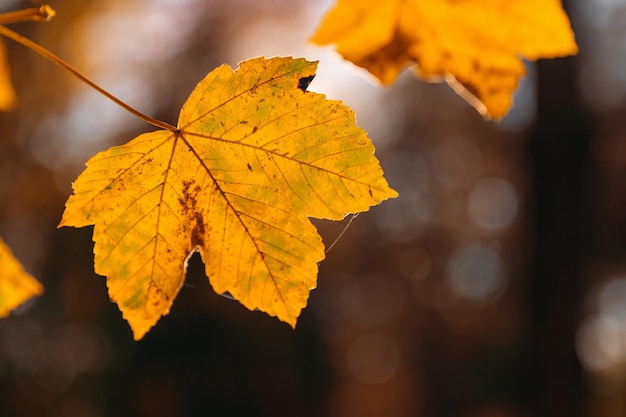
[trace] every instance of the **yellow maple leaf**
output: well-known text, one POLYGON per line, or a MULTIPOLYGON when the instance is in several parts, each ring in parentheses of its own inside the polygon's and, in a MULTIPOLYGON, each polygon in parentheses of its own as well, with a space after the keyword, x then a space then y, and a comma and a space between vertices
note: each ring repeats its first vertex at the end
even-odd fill
POLYGON ((7 59, 6 47, 0 39, 0 111, 6 111, 14 109, 17 102, 16 94, 11 79, 9 65, 7 59))
POLYGON ((14 256, 11 251, 1 237, 0 239, 0 317, 4 317, 8 316, 10 312, 24 302, 33 297, 43 293, 43 288, 41 284, 29 274, 24 271, 21 265, 14 256))
POLYGON ((315 74, 317 63, 293 58, 256 58, 241 63, 237 72, 226 65, 217 68, 198 84, 184 105, 179 116, 178 131, 161 130, 141 135, 122 146, 109 149, 92 157, 73 185, 74 194, 68 199, 60 226, 94 226, 95 272, 106 276, 110 299, 117 303, 138 341, 167 312, 184 281, 187 259, 194 250, 199 250, 211 284, 217 293, 229 293, 249 309, 259 309, 294 326, 311 290, 315 287, 318 262, 324 258, 323 242, 308 217, 341 220, 346 214, 363 211, 385 199, 397 196, 384 179, 371 142, 363 130, 355 126, 354 113, 340 102, 326 100, 323 95, 303 91, 315 74))
POLYGON ((499 119, 507 113, 512 104, 512 94, 517 87, 519 78, 525 74, 525 68, 520 58, 532 60, 577 54, 577 46, 567 17, 558 0, 338 0, 334 8, 327 14, 311 40, 320 45, 335 44, 338 52, 346 59, 368 70, 385 85, 391 84, 402 70, 411 63, 417 64, 415 68, 417 75, 426 79, 444 79, 485 117, 499 119))

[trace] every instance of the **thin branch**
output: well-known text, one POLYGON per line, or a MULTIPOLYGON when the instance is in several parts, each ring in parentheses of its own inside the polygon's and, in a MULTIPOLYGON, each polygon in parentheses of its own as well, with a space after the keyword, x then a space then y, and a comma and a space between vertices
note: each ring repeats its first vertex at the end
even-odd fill
POLYGON ((4 36, 30 49, 64 69, 80 80, 106 97, 135 116, 154 126, 176 133, 181 132, 178 128, 165 122, 153 118, 144 114, 130 106, 90 80, 75 69, 70 65, 43 47, 27 38, 11 30, 4 26, 0 25, 0 35, 4 36))
POLYGON ((48 5, 42 5, 42 6, 7 12, 0 14, 0 24, 4 25, 7 24, 31 21, 43 22, 50 21, 56 14, 54 10, 48 5))

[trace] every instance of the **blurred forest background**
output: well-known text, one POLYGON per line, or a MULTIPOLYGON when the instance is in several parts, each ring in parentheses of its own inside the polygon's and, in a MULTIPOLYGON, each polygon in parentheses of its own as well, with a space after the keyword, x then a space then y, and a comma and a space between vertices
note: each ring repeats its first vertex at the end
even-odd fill
MULTIPOLYGON (((572 0, 565 2, 581 51, 577 57, 530 63, 512 111, 501 123, 486 122, 445 85, 421 83, 408 72, 387 90, 368 82, 366 73, 341 60, 331 49, 314 47, 306 42, 331 4, 331 0, 49 0, 58 15, 49 23, 24 23, 10 26, 61 56, 101 86, 145 113, 174 124, 183 101, 198 81, 217 66, 257 56, 291 55, 320 60, 320 69, 309 89, 343 101, 356 112, 358 124, 369 132, 389 183, 401 196, 357 217, 321 264, 318 283, 296 329, 212 292, 198 255, 191 259, 187 280, 171 310, 141 342, 134 341, 116 306, 108 301, 104 278, 94 274, 91 229, 56 229, 73 181, 91 155, 152 129, 49 62, 11 41, 6 41, 19 103, 17 110, 0 114, 0 233, 29 272, 44 283, 47 292, 0 322, 0 416, 75 417, 132 416, 247 416, 472 417, 563 416, 623 417, 626 413, 626 0, 572 0)), ((316 222, 327 245, 335 240, 349 219, 341 223, 316 222)), ((0 11, 33 6, 30 0, 0 0, 0 11)))

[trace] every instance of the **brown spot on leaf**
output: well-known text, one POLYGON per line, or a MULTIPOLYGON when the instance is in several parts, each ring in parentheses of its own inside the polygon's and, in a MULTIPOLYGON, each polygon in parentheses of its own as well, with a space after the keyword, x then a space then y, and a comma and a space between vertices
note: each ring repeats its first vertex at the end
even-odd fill
MULTIPOLYGON (((182 195, 177 199, 180 204, 182 209, 185 214, 189 213, 190 211, 193 212, 197 203, 195 195, 189 191, 190 187, 196 182, 193 178, 188 180, 183 180, 182 195)), ((194 189, 196 192, 198 191, 194 189)))
POLYGON ((203 246, 205 233, 204 220, 201 212, 197 205, 197 195, 201 190, 200 184, 193 186, 195 182, 194 178, 188 180, 184 180, 181 195, 178 200, 185 215, 191 217, 191 243, 193 247, 198 246, 203 246), (193 189, 190 191, 192 185, 193 189))
POLYGON ((194 215, 194 224, 192 230, 191 238, 191 242, 193 247, 197 246, 204 247, 204 240, 205 230, 203 217, 201 213, 197 212, 194 215))

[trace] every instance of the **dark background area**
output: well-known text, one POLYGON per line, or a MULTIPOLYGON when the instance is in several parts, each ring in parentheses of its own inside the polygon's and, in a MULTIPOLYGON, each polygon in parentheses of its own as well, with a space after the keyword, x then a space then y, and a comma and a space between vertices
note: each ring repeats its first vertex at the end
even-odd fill
MULTIPOLYGON (((581 416, 620 417, 626 415, 626 7, 625 1, 571 0, 566 4, 581 51, 577 57, 529 63, 512 112, 500 123, 485 121, 445 85, 422 83, 408 72, 387 90, 369 82, 365 73, 340 59, 330 48, 317 48, 306 41, 331 3, 327 0, 93 0, 50 0, 58 15, 49 23, 24 23, 10 26, 64 58, 97 83, 141 111, 172 124, 193 86, 216 66, 257 56, 290 55, 320 60, 320 69, 309 89, 343 101, 357 112, 357 123, 368 131, 389 182, 401 195, 357 217, 320 265, 318 284, 295 329, 212 292, 200 258, 196 254, 190 261, 187 279, 170 312, 138 343, 108 297, 104 279, 93 272, 91 229, 56 228, 75 177, 91 155, 151 129, 44 59, 6 39, 19 105, 15 111, 0 114, 0 233, 26 268, 45 285, 45 293, 0 321, 0 416, 267 416, 454 417, 581 416)), ((315 221, 326 244, 334 242, 349 219, 339 222, 315 221)), ((31 6, 32 2, 2 0, 4 10, 31 6)))

